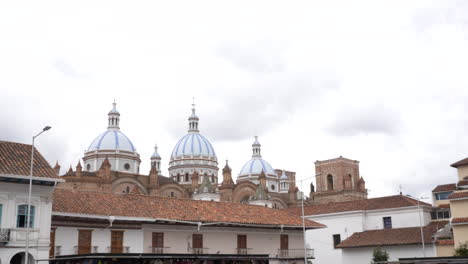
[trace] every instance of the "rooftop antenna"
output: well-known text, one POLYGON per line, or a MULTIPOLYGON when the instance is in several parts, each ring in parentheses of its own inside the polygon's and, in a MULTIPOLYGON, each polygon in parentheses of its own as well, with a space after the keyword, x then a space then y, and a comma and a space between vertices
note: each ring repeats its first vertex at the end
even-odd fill
POLYGON ((402 192, 403 188, 401 184, 399 186, 399 194, 402 195, 402 192))

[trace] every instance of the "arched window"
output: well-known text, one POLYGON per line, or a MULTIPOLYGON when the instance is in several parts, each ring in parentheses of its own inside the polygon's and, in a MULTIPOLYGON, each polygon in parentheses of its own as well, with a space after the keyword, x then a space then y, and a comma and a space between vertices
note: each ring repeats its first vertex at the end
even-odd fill
POLYGON ((130 193, 130 187, 128 185, 126 188, 126 193, 130 193))
POLYGON ((272 191, 273 190, 275 190, 275 185, 273 183, 271 186, 272 191))
POLYGON ((211 182, 214 183, 215 183, 215 177, 213 174, 211 177, 211 182))
POLYGON ((327 190, 332 190, 334 189, 333 182, 333 176, 329 174, 327 177, 327 190))
POLYGON ((180 174, 177 174, 177 182, 180 182, 180 174))
POLYGON ((169 193, 172 194, 169 196, 174 197, 175 197, 175 196, 174 192, 169 193))
MULTIPOLYGON (((27 227, 27 218, 28 216, 27 211, 28 205, 20 205, 18 206, 17 217, 17 226, 18 228, 22 228, 27 227)), ((29 226, 31 229, 34 225, 35 207, 31 205, 30 208, 30 217, 29 226)))
POLYGON ((349 173, 348 177, 350 184, 350 188, 354 188, 353 187, 352 175, 350 174, 349 173))
POLYGON ((185 176, 185 181, 188 182, 189 180, 189 173, 186 173, 185 176))

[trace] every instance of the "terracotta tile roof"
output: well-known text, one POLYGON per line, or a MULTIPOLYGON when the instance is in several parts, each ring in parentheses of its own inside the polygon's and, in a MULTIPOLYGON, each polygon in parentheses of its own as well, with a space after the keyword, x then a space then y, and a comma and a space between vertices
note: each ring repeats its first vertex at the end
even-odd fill
POLYGON ((468 223, 468 217, 462 217, 458 218, 452 218, 451 222, 454 223, 468 223))
POLYGON ((445 185, 441 185, 435 186, 437 187, 432 190, 433 194, 435 192, 443 192, 456 190, 456 184, 443 184, 445 185))
MULTIPOLYGON (((200 201, 185 199, 178 199, 155 196, 128 194, 120 194, 97 192, 93 192, 59 189, 55 189, 53 196, 53 213, 64 213, 113 216, 157 218, 161 219, 191 221, 200 222, 222 222, 244 224, 254 224, 270 226, 278 226, 282 225, 287 226, 302 227, 302 219, 298 217, 281 210, 267 208, 262 206, 233 203, 204 201, 200 201)), ((307 220, 305 224, 309 228, 326 227, 316 222, 307 220)))
MULTIPOLYGON (((28 144, 24 144, 4 141, 0 141, 0 173, 3 174, 19 175, 24 176, 29 176, 30 174, 31 154, 32 146, 28 144)), ((34 160, 34 165, 33 176, 37 177, 54 178, 59 178, 49 164, 35 147, 34 160)))
MULTIPOLYGON (((342 248, 369 247, 380 246, 402 245, 417 244, 421 244, 421 238, 420 227, 411 227, 409 228, 396 228, 364 231, 355 233, 345 240, 340 243, 337 247, 342 248)), ((424 238, 425 243, 432 243, 432 236, 440 229, 447 225, 447 221, 442 222, 433 222, 423 228, 424 238)))
MULTIPOLYGON (((352 211, 367 210, 373 210, 395 208, 407 207, 412 206, 417 206, 417 200, 411 198, 403 195, 397 195, 393 196, 389 196, 367 199, 343 202, 333 202, 326 204, 310 205, 304 207, 304 211, 305 215, 315 215, 335 213, 352 211)), ((288 208, 286 209, 281 209, 297 215, 301 215, 301 208, 288 208)), ((430 206, 432 205, 423 202, 419 202, 421 206, 430 206)))
POLYGON ((441 204, 436 207, 440 208, 450 208, 450 204, 441 204))
POLYGON ((442 239, 444 240, 438 240, 435 242, 439 245, 454 245, 454 240, 446 239, 442 239))
POLYGON ((464 158, 466 159, 461 160, 450 165, 451 166, 456 168, 463 165, 468 165, 468 158, 464 158))
POLYGON ((468 191, 463 191, 465 192, 455 192, 451 194, 448 198, 449 199, 457 199, 468 198, 468 191))
POLYGON ((457 185, 458 186, 463 186, 468 185, 468 180, 462 180, 458 182, 457 185))

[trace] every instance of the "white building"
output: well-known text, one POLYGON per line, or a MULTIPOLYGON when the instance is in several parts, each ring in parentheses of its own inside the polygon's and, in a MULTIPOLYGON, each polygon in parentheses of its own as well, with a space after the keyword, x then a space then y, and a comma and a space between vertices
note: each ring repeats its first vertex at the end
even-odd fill
MULTIPOLYGON (((80 263, 80 255, 88 254, 94 259, 106 259, 106 253, 125 253, 116 257, 120 263, 129 263, 136 258, 141 258, 140 253, 148 253, 144 257, 154 260, 183 259, 185 263, 202 260, 223 261, 227 263, 250 260, 267 261, 271 263, 304 263, 304 250, 302 226, 302 219, 285 211, 260 206, 235 203, 180 199, 142 195, 56 189, 53 196, 52 244, 55 258, 50 263, 65 263, 69 257, 80 263)), ((325 227, 313 221, 306 221, 307 230, 325 227)), ((310 248, 307 252, 309 257, 313 256, 310 248)))
MULTIPOLYGON (((11 263, 15 264, 24 262, 27 233, 27 216, 30 167, 32 146, 30 145, 0 141, 0 263, 11 263)), ((47 259, 49 255, 50 231, 52 204, 52 200, 51 196, 56 183, 62 181, 39 152, 35 149, 31 201, 29 237, 29 263, 35 263, 34 261, 40 259, 47 259)), ((39 261, 38 263, 48 263, 39 261)))
MULTIPOLYGON (((442 222, 431 224, 431 205, 424 203, 418 204, 417 200, 401 195, 392 196, 345 202, 339 202, 307 206, 305 208, 305 214, 307 219, 319 222, 328 227, 323 229, 307 231, 307 243, 308 247, 314 248, 316 253, 314 263, 369 263, 372 258, 373 249, 378 246, 387 251, 391 260, 397 260, 401 257, 423 257, 420 228, 420 218, 425 231, 425 252, 426 257, 436 256, 435 247, 431 238, 437 230, 445 226, 446 222, 442 222)), ((298 215, 302 214, 300 208, 285 209, 298 215)))

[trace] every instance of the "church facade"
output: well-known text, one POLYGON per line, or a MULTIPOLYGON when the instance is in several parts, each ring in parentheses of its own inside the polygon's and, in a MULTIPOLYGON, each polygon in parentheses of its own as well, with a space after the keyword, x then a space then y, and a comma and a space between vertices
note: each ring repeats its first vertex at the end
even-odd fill
MULTIPOLYGON (((295 172, 275 169, 261 156, 261 145, 256 136, 252 146, 252 156, 241 169, 235 182, 233 179, 232 170, 227 162, 220 171, 216 153, 210 141, 199 132, 199 118, 193 105, 192 112, 188 120, 188 131, 176 144, 170 156, 168 174, 164 176, 161 170, 161 162, 162 158, 156 146, 154 152, 150 159, 151 169, 148 174, 140 174, 141 158, 131 140, 120 129, 120 114, 114 102, 112 110, 108 113, 108 123, 107 130, 100 134, 93 140, 75 169, 70 168, 62 177, 66 182, 59 184, 59 188, 120 193, 132 193, 199 200, 218 201, 253 204, 276 208, 294 207, 298 205, 298 189, 295 183, 295 172), (221 172, 222 182, 218 181, 221 172)), ((57 163, 54 169, 58 175, 61 166, 57 163)))

